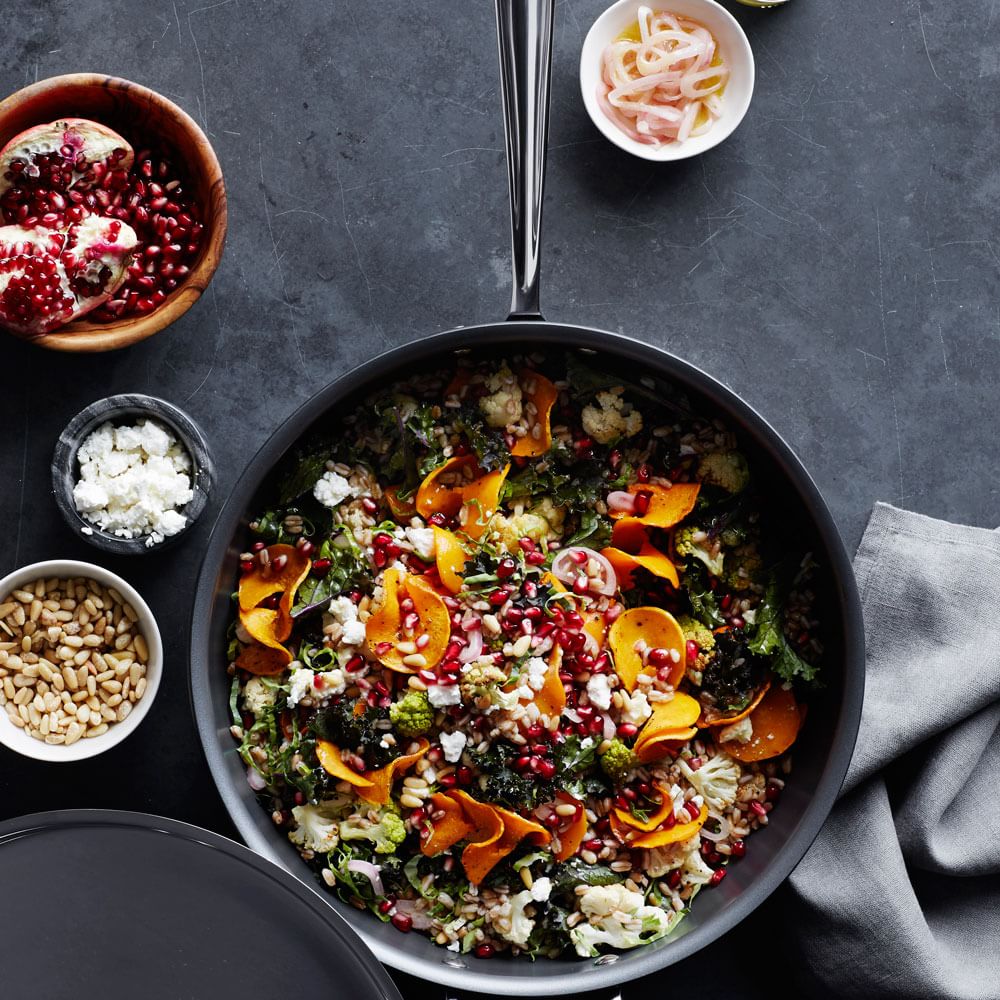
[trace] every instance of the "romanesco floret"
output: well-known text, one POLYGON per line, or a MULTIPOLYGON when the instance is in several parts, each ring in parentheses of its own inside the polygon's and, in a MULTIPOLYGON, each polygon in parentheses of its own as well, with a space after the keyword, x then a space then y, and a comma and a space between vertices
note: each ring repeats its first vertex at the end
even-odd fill
POLYGON ((641 431, 643 426, 641 414, 622 399, 623 388, 617 387, 609 391, 598 392, 596 396, 597 405, 589 404, 584 407, 581 414, 581 420, 584 430, 595 440, 602 444, 607 444, 622 437, 631 437, 641 431))
POLYGON ((618 738, 612 740, 610 746, 600 757, 600 764, 602 769, 611 781, 617 785, 623 783, 629 772, 636 767, 637 761, 634 751, 618 738))
POLYGON ((689 616, 678 616, 677 621, 683 632, 685 641, 692 641, 699 647, 699 653, 696 659, 687 663, 688 669, 699 671, 703 671, 714 655, 716 642, 714 633, 702 623, 689 616))
POLYGON ((479 408, 490 427, 501 428, 521 420, 523 412, 522 402, 523 394, 517 378, 505 363, 499 371, 487 377, 485 383, 488 393, 479 400, 479 408))
POLYGON ((739 493, 747 486, 750 476, 748 463, 742 453, 734 450, 709 453, 702 456, 698 469, 697 476, 703 483, 719 487, 732 494, 739 493))
POLYGON ((471 703, 480 698, 487 697, 492 700, 494 693, 500 685, 506 682, 507 677, 503 670, 496 666, 489 660, 482 659, 472 662, 462 674, 460 681, 460 691, 463 701, 471 703))
POLYGON ((334 849, 339 841, 339 818, 343 813, 349 800, 343 796, 314 803, 293 807, 292 816, 296 826, 288 835, 290 841, 302 849, 324 853, 334 849))
POLYGON ((426 691, 409 690, 400 700, 392 704, 389 710, 390 720, 396 731, 405 737, 413 738, 423 735, 431 729, 434 719, 434 711, 429 702, 426 691))
POLYGON ((719 576, 723 573, 725 550, 701 527, 695 525, 680 528, 676 531, 674 541, 676 554, 682 558, 692 557, 701 561, 712 575, 719 576))
POLYGON ((726 754, 717 754, 705 762, 696 770, 691 769, 686 760, 679 758, 678 765, 687 780, 704 799, 709 808, 721 811, 735 802, 738 790, 738 780, 741 773, 739 764, 726 754))
POLYGON ((368 840, 373 842, 375 854, 393 854, 406 837, 406 830, 403 819, 392 805, 370 809, 367 813, 350 817, 339 824, 339 835, 342 840, 368 840))
POLYGON ((628 949, 656 940, 666 935, 681 918, 681 914, 645 904, 643 893, 630 891, 620 884, 589 887, 580 896, 579 904, 586 920, 570 930, 570 937, 580 957, 596 957, 598 945, 608 945, 615 948, 628 949))
POLYGON ((755 545, 747 544, 730 551, 728 555, 724 577, 724 581, 732 590, 748 590, 751 586, 762 583, 763 575, 763 563, 760 555, 755 545))

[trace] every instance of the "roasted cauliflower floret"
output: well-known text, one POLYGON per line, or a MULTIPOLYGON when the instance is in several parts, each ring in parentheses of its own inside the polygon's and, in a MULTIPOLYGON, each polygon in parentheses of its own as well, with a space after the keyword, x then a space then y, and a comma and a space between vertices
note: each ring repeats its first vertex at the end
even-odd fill
POLYGON ((479 399, 479 408, 489 426, 496 428, 501 428, 521 420, 523 414, 522 391, 516 377, 505 363, 497 372, 488 376, 484 382, 488 393, 479 399))
POLYGON ((596 405, 588 404, 582 409, 581 419, 584 430, 595 440, 602 444, 608 444, 620 438, 633 436, 642 430, 643 424, 641 414, 622 398, 622 388, 618 387, 611 390, 598 392, 596 396, 596 405))

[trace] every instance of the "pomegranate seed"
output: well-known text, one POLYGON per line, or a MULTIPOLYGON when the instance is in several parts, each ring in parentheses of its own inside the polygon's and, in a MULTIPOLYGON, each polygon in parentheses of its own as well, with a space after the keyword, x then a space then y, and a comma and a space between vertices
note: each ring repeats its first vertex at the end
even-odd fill
POLYGON ((642 463, 636 471, 636 478, 641 483, 646 483, 649 481, 651 474, 651 470, 648 464, 642 463))
POLYGON ((684 804, 684 807, 690 815, 692 819, 697 819, 700 815, 700 809, 693 801, 689 800, 684 804))
POLYGON ((766 800, 772 802, 777 801, 781 793, 780 787, 772 782, 770 782, 766 785, 765 792, 765 796, 766 800))
POLYGON ((518 539, 518 544, 522 551, 526 553, 530 553, 536 551, 536 543, 530 538, 526 536, 518 539))
POLYGON ((254 561, 250 560, 245 560, 240 563, 241 569, 244 574, 252 572, 255 566, 254 561))
POLYGON ((543 726, 538 723, 534 723, 525 730, 525 734, 529 740, 537 740, 545 731, 543 726))
POLYGON ((610 453, 608 459, 608 464, 612 471, 615 471, 620 467, 622 456, 620 449, 615 448, 610 453))
POLYGON ((301 551, 303 555, 308 556, 314 551, 314 545, 306 539, 300 537, 295 546, 301 551))
POLYGON ((537 768, 538 774, 544 779, 550 779, 556 774, 556 767, 555 763, 547 759, 540 759, 537 768))
POLYGON ((542 565, 545 561, 546 557, 545 554, 539 551, 535 551, 531 552, 528 552, 525 557, 525 561, 530 565, 542 565))
POLYGON ((457 778, 455 774, 449 774, 438 777, 438 782, 442 787, 449 788, 455 787, 457 783, 457 778))
POLYGON ((745 623, 744 619, 739 615, 735 615, 730 618, 729 622, 731 626, 735 629, 741 629, 744 627, 745 623))
POLYGON ((398 930, 405 933, 412 929, 412 918, 407 914, 398 912, 392 915, 391 921, 394 927, 398 930))
POLYGON ((731 845, 731 853, 733 857, 741 858, 745 856, 746 852, 746 845, 744 840, 740 839, 732 842, 731 845))
POLYGON ((317 559, 312 562, 312 572, 316 575, 322 577, 328 573, 332 565, 331 560, 324 558, 317 559))
POLYGON ((680 884, 682 876, 680 869, 675 869, 670 871, 666 880, 668 886, 672 889, 678 888, 680 884))
POLYGON ((516 759, 514 763, 515 769, 522 771, 528 769, 531 765, 533 758, 529 756, 525 755, 516 759))
POLYGON ((489 959, 495 956, 495 949, 490 943, 482 943, 475 948, 476 957, 482 959, 489 959))
POLYGON ((581 595, 586 593, 589 589, 589 580, 587 576, 583 574, 579 574, 573 581, 573 592, 581 595))
POLYGON ((623 611, 623 606, 619 604, 613 604, 608 607, 604 613, 604 620, 609 625, 616 621, 623 611))
POLYGON ((509 595, 508 591, 501 589, 496 589, 487 597, 490 604, 496 607, 501 606, 508 600, 509 595))
POLYGON ((543 824, 553 829, 557 829, 561 825, 562 819, 555 811, 547 813, 543 820, 543 824))
POLYGON ((767 815, 767 811, 761 802, 755 800, 750 803, 753 812, 762 817, 767 815))
POLYGON ((603 849, 604 845, 603 841, 598 838, 592 838, 583 842, 582 847, 585 849, 595 853, 600 851, 603 849))
POLYGON ((651 494, 645 491, 635 493, 633 502, 635 515, 640 517, 644 516, 648 511, 651 499, 651 494))
POLYGON ((720 602, 720 608, 724 611, 728 610, 732 602, 732 595, 728 593, 723 596, 720 602))
POLYGON ((378 909, 383 914, 388 914, 393 909, 394 903, 391 899, 387 898, 379 903, 378 909))
POLYGON ((388 557, 385 548, 376 548, 373 555, 373 561, 376 567, 380 569, 384 568, 388 562, 388 557))
POLYGON ((625 739, 630 739, 635 737, 638 732, 637 726, 629 723, 623 723, 617 726, 617 735, 625 739))
POLYGON ((498 564, 496 571, 497 577, 502 580, 510 578, 516 570, 517 566, 516 562, 511 557, 504 557, 498 564))
POLYGON ((434 512, 428 519, 428 523, 437 527, 444 527, 447 522, 446 516, 440 512, 434 512))
POLYGON ((671 665, 673 661, 669 651, 661 647, 654 647, 648 651, 647 658, 649 663, 658 667, 666 665, 671 665))
POLYGON ((393 649, 393 643, 386 641, 377 643, 375 648, 376 650, 376 654, 381 657, 386 655, 393 649))
POLYGON ((362 506, 366 513, 373 514, 378 511, 378 505, 376 501, 369 496, 366 496, 361 499, 362 506))
POLYGON ((719 885, 726 875, 726 868, 719 868, 714 872, 709 881, 709 885, 713 887, 719 885))
POLYGON ((360 655, 357 654, 349 659, 344 668, 347 673, 354 673, 360 670, 364 665, 364 658, 360 655))
POLYGON ((688 661, 692 662, 696 661, 700 653, 700 648, 697 643, 692 640, 687 640, 685 647, 686 654, 688 661))
POLYGON ((466 786, 472 783, 473 777, 472 769, 465 765, 461 765, 456 772, 456 776, 459 784, 466 786))

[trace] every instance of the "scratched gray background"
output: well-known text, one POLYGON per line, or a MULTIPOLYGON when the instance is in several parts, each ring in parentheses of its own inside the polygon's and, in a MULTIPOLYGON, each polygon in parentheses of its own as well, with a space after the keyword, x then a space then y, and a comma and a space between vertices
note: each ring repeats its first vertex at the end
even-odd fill
MULTIPOLYGON (((1000 358, 1000 239, 994 242, 999 196, 996 0, 794 0, 780 12, 735 11, 749 33, 759 64, 755 99, 743 126, 722 147, 694 162, 664 167, 631 160, 598 136, 585 114, 576 85, 579 46, 602 0, 564 0, 558 4, 542 306, 547 317, 624 331, 669 348, 727 382, 768 417, 816 477, 852 551, 874 500, 883 499, 941 517, 997 525, 996 375, 1000 358)), ((216 505, 254 451, 285 415, 336 374, 382 350, 450 326, 500 319, 508 302, 509 241, 491 3, 475 2, 180 0, 175 4, 138 0, 21 0, 0 32, 0 93, 61 72, 97 69, 135 79, 177 100, 204 125, 222 161, 231 202, 227 253, 208 295, 168 332, 120 354, 89 357, 54 355, 2 338, 0 572, 48 556, 97 557, 64 527, 49 496, 49 458, 58 430, 83 404, 112 391, 151 391, 181 405, 206 429, 220 467, 216 505)), ((144 590, 168 639, 167 675, 155 708, 136 737, 98 761, 62 770, 0 754, 0 817, 56 806, 99 805, 144 808, 230 831, 202 763, 187 705, 185 644, 190 592, 211 513, 184 546, 141 562, 110 563, 144 590)), ((724 942, 680 968, 679 981, 707 996, 763 996, 754 949, 767 941, 783 907, 781 893, 724 942)))

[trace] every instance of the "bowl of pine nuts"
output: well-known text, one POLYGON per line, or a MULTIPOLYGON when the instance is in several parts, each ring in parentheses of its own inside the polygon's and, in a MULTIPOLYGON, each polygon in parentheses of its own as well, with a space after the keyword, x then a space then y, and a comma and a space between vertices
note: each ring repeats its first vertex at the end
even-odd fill
POLYGON ((142 597, 124 580, 100 566, 78 561, 52 560, 25 566, 0 581, 0 743, 22 755, 45 761, 72 761, 95 756, 123 741, 142 722, 156 695, 162 670, 162 643, 155 619, 142 597))

